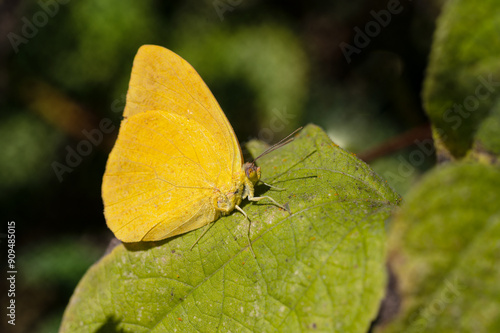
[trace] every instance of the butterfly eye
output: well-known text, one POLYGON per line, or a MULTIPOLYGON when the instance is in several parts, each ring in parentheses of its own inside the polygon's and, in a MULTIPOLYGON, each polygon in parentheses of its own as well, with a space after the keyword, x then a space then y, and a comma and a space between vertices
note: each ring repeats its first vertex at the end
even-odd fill
POLYGON ((246 177, 253 183, 255 184, 260 178, 260 173, 261 175, 260 168, 261 167, 257 167, 254 163, 245 163, 244 168, 246 177))

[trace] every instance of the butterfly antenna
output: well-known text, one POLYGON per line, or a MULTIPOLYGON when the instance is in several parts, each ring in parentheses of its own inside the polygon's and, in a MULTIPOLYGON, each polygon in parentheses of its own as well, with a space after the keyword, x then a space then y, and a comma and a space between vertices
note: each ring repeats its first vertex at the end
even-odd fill
POLYGON ((302 126, 297 129, 281 140, 267 149, 253 160, 251 163, 253 164, 260 158, 275 150, 280 148, 293 141, 294 139, 295 138, 291 137, 303 128, 302 126))

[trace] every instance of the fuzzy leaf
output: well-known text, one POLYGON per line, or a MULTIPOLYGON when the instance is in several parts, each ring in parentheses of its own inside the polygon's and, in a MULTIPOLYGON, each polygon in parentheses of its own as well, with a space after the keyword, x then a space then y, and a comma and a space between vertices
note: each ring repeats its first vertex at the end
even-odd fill
POLYGON ((408 195, 406 203, 392 224, 389 239, 389 252, 390 264, 397 276, 402 305, 398 318, 381 332, 500 332, 500 286, 498 282, 500 278, 500 171, 493 167, 480 164, 467 164, 461 163, 438 168, 426 176, 419 185, 408 195))
POLYGON ((500 61, 498 55, 500 51, 500 39, 498 35, 500 28, 500 14, 497 0, 487 0, 479 2, 470 0, 450 0, 444 5, 442 14, 439 18, 434 38, 428 71, 424 86, 424 102, 426 110, 433 124, 434 134, 438 149, 438 155, 449 158, 462 158, 471 149, 476 131, 490 112, 500 94, 500 61))
POLYGON ((481 124, 475 136, 474 145, 469 157, 475 160, 498 166, 500 165, 500 100, 494 107, 490 114, 481 124))

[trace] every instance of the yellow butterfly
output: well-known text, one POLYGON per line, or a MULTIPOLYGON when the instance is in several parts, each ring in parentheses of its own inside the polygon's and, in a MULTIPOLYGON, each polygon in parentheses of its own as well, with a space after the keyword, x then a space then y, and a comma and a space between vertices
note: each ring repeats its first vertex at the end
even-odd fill
MULTIPOLYGON (((189 63, 168 49, 152 45, 144 45, 139 50, 134 60, 124 113, 118 137, 108 159, 102 185, 105 218, 108 226, 117 238, 124 242, 157 241, 187 232, 202 227, 236 209, 249 218, 239 206, 242 200, 258 201, 265 198, 282 208, 289 210, 268 196, 254 197, 254 184, 260 180, 261 172, 254 162, 243 164, 242 152, 232 127, 212 94, 199 75, 189 63)), ((287 137, 267 152, 294 140, 287 137)))

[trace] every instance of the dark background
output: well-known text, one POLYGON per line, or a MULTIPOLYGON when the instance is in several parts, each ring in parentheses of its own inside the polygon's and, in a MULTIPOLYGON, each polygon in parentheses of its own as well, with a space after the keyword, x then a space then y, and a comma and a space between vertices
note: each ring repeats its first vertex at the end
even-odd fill
MULTIPOLYGON (((433 155, 422 161, 411 161, 410 152, 415 149, 414 142, 429 137, 428 123, 422 107, 420 94, 436 19, 441 7, 441 1, 399 1, 398 12, 385 17, 390 1, 282 1, 244 0, 200 1, 110 0, 8 1, 0 2, 0 190, 3 224, 0 232, 6 233, 8 221, 16 221, 16 301, 17 307, 15 332, 52 332, 57 330, 63 311, 76 284, 88 267, 102 255, 112 235, 105 225, 100 190, 106 159, 117 134, 134 55, 141 44, 156 44, 169 48, 189 61, 206 81, 228 117, 241 143, 254 137, 274 143, 299 126, 312 122, 322 127, 337 144, 363 158, 403 196, 419 175, 434 164, 433 155), (69 151, 84 147, 85 131, 95 133, 103 119, 114 124, 114 131, 105 134, 71 167, 66 160, 69 151), (347 57, 342 50, 347 44, 358 49, 347 57), (384 26, 375 24, 375 16, 385 18, 384 26), (357 32, 373 28, 365 39, 357 32), (59 177, 53 169, 59 167, 59 177)), ((2 306, 6 306, 6 292, 1 292, 2 306)), ((7 324, 2 320, 1 331, 7 324)))

